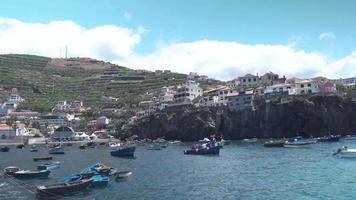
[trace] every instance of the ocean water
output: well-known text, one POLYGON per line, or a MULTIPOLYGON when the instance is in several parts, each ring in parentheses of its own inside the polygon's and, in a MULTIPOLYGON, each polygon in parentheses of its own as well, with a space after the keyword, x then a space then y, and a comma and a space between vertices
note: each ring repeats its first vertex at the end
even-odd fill
MULTIPOLYGON (((356 148, 356 141, 342 141, 334 143, 315 144, 305 148, 265 148, 262 143, 253 143, 235 142, 224 147, 221 151, 219 156, 205 156, 183 155, 183 150, 187 148, 192 144, 170 145, 159 151, 149 151, 144 147, 137 147, 135 159, 118 158, 110 156, 108 147, 100 146, 95 149, 80 150, 76 146, 68 147, 66 155, 54 155, 55 159, 62 163, 60 169, 53 171, 48 179, 42 180, 31 180, 21 182, 32 186, 55 183, 61 177, 72 174, 89 165, 100 162, 122 170, 133 170, 133 175, 126 180, 117 182, 112 180, 107 188, 87 190, 70 197, 66 197, 61 199, 104 199, 111 200, 152 199, 157 200, 162 199, 244 199, 249 200, 262 199, 266 200, 271 199, 309 199, 356 199, 356 159, 343 159, 332 157, 332 151, 344 145, 356 148)), ((39 163, 33 162, 31 158, 47 155, 47 149, 41 147, 39 152, 29 152, 29 149, 16 149, 12 147, 9 153, 0 152, 0 168, 13 165, 26 169, 34 169, 39 163)), ((7 179, 0 179, 0 200, 36 199, 35 195, 19 187, 12 185, 7 179)))

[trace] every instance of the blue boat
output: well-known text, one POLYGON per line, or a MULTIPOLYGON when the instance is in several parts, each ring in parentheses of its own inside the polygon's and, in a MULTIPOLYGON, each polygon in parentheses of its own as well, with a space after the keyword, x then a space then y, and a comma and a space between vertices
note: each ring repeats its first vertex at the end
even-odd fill
POLYGON ((42 164, 38 166, 37 167, 38 170, 51 170, 58 169, 60 166, 60 162, 58 161, 52 161, 54 162, 42 164))
POLYGON ((64 183, 68 183, 80 181, 82 179, 82 175, 78 174, 74 174, 72 175, 66 176, 59 180, 58 183, 62 184, 64 183))
POLYGON ((114 146, 116 147, 111 147, 111 156, 124 157, 133 157, 134 155, 135 150, 135 146, 114 146))
POLYGON ((108 185, 109 181, 109 177, 104 175, 96 175, 90 178, 92 180, 91 185, 95 187, 106 187, 108 185))

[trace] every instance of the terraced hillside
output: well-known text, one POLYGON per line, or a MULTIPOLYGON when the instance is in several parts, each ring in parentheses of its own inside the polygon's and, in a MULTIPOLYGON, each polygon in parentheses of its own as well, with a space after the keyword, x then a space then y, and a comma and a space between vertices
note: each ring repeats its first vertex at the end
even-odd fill
POLYGON ((14 87, 18 88, 20 95, 24 97, 26 101, 21 106, 21 108, 43 111, 50 110, 58 100, 65 100, 69 101, 75 99, 83 100, 85 105, 97 108, 108 106, 118 106, 134 104, 141 100, 144 92, 157 90, 163 86, 176 84, 180 83, 186 79, 186 75, 175 73, 157 76, 153 73, 146 72, 140 73, 128 68, 97 60, 85 58, 53 59, 39 56, 7 54, 9 55, 0 55, 0 85, 6 89, 10 89, 14 87), (118 97, 119 101, 114 103, 103 100, 102 96, 109 96, 118 97))

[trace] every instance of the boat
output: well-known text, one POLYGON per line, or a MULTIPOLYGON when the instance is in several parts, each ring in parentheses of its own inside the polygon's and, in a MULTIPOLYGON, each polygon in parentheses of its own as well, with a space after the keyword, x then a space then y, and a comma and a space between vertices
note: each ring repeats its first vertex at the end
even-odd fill
POLYGON ((24 144, 20 144, 16 146, 16 148, 21 149, 22 149, 26 146, 24 144))
POLYGON ((283 147, 285 143, 285 141, 283 140, 271 140, 264 143, 265 148, 266 147, 283 147))
POLYGON ((341 158, 356 158, 356 149, 351 149, 346 146, 344 146, 340 148, 335 152, 334 151, 333 155, 341 158))
POLYGON ((91 141, 92 142, 88 142, 87 145, 87 146, 91 148, 95 148, 96 145, 95 142, 91 141))
POLYGON ((65 154, 64 148, 61 146, 58 146, 54 147, 50 149, 49 150, 49 154, 65 154))
POLYGON ((36 148, 32 148, 31 147, 30 152, 38 152, 38 149, 36 148))
POLYGON ((9 152, 10 148, 6 146, 2 146, 4 147, 0 147, 0 152, 9 152))
POLYGON ((124 157, 133 157, 134 155, 134 154, 136 147, 134 146, 113 146, 115 147, 111 147, 111 153, 110 151, 111 156, 124 157))
POLYGON ((344 138, 344 139, 349 140, 356 140, 356 135, 346 135, 344 138))
POLYGON ((243 139, 244 142, 253 143, 253 142, 257 142, 258 140, 259 139, 255 137, 250 139, 249 138, 243 139))
POLYGON ((16 178, 20 179, 33 178, 47 178, 49 176, 50 172, 49 170, 20 170, 18 171, 13 173, 12 175, 16 178))
POLYGON ((91 179, 83 179, 85 180, 80 180, 72 182, 60 183, 52 185, 42 186, 38 186, 37 189, 37 195, 41 197, 52 197, 69 195, 75 192, 85 189, 89 186, 92 181, 91 179))
POLYGON ((99 175, 101 174, 93 176, 90 179, 92 180, 91 185, 95 187, 106 187, 108 185, 109 181, 109 177, 104 175, 99 175))
POLYGON ((18 171, 20 171, 20 169, 18 167, 14 166, 9 166, 5 168, 4 168, 3 172, 5 173, 3 174, 10 175, 14 175, 12 174, 18 171))
POLYGON ((132 171, 119 171, 121 172, 117 172, 116 179, 123 179, 128 177, 132 175, 132 171))
POLYGON ((71 174, 73 175, 66 176, 57 181, 57 183, 64 184, 62 183, 75 182, 81 180, 83 178, 82 175, 78 174, 71 174))
POLYGON ((316 142, 316 140, 308 139, 304 139, 300 137, 299 137, 295 138, 296 139, 286 141, 283 146, 286 147, 305 147, 306 145, 315 144, 316 142))
POLYGON ((50 156, 46 157, 36 157, 32 159, 35 161, 39 161, 52 160, 52 157, 50 156))
POLYGON ((100 142, 99 145, 106 145, 106 142, 100 142))
POLYGON ((206 148, 202 147, 194 148, 188 150, 184 150, 184 154, 191 155, 218 155, 220 150, 220 147, 218 146, 213 146, 211 147, 204 147, 206 148))
POLYGON ((161 150, 162 146, 161 148, 161 145, 155 144, 151 145, 149 145, 147 149, 148 150, 161 150))
POLYGON ((86 147, 86 145, 85 144, 81 144, 79 147, 79 149, 85 149, 86 147))
POLYGON ((329 136, 325 136, 317 138, 317 141, 320 142, 338 142, 341 137, 340 135, 327 135, 329 136))
POLYGON ((172 144, 180 144, 182 142, 178 140, 173 140, 175 141, 170 141, 167 143, 172 144))
POLYGON ((37 169, 40 170, 52 170, 57 169, 59 168, 61 163, 58 161, 52 161, 54 162, 42 164, 37 166, 37 169))

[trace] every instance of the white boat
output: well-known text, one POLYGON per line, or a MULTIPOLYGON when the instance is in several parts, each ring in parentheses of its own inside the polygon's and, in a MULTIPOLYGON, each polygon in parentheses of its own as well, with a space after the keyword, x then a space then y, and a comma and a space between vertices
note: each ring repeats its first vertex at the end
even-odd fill
POLYGON ((49 154, 65 154, 64 148, 62 146, 58 146, 56 147, 50 148, 49 150, 49 154))
POLYGON ((350 149, 345 146, 342 146, 344 147, 338 149, 333 155, 341 158, 356 158, 356 149, 350 149))
POLYGON ((244 142, 252 142, 250 143, 255 142, 259 141, 258 140, 257 138, 253 138, 251 139, 243 139, 244 142))
POLYGON ((356 140, 356 135, 346 135, 344 138, 344 139, 349 140, 356 140))

